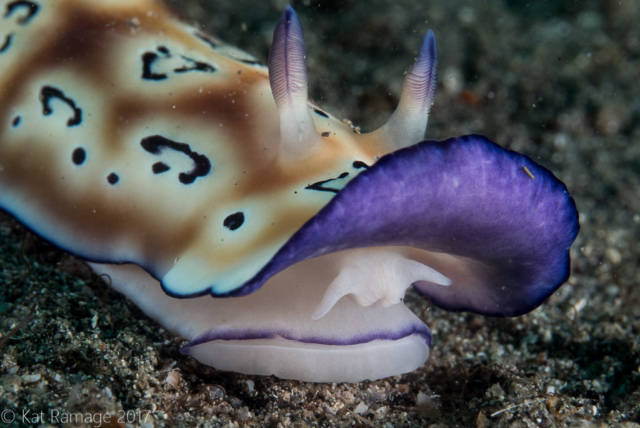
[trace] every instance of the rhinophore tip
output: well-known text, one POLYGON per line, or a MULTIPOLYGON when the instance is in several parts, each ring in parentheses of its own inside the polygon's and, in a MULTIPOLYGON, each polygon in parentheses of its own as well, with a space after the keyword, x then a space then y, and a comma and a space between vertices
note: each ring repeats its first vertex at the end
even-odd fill
POLYGON ((406 76, 404 81, 399 105, 387 123, 380 129, 386 133, 394 149, 405 147, 422 141, 426 130, 429 112, 435 96, 437 78, 436 73, 436 68, 438 60, 438 54, 436 42, 433 32, 429 30, 423 41, 415 63, 406 76))
POLYGON ((297 159, 310 153, 314 147, 321 143, 321 138, 316 130, 308 108, 308 93, 304 42, 302 26, 295 12, 288 4, 275 29, 268 62, 270 83, 275 102, 280 114, 281 143, 280 150, 280 158, 287 160, 297 159))

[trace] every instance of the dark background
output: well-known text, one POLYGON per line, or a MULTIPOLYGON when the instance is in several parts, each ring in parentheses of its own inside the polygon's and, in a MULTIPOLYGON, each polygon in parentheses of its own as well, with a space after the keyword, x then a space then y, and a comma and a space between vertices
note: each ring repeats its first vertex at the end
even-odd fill
MULTIPOLYGON (((451 1, 293 1, 305 29, 311 97, 325 109, 370 131, 382 125, 397 103, 404 71, 410 66, 427 28, 434 29, 440 53, 438 90, 426 137, 437 139, 468 133, 481 133, 507 147, 525 153, 554 172, 568 186, 578 205, 582 229, 572 249, 573 273, 568 282, 538 310, 516 319, 491 319, 464 313, 446 313, 409 294, 407 300, 433 330, 432 355, 422 368, 405 376, 357 384, 319 385, 217 372, 178 354, 181 341, 165 332, 120 296, 99 284, 82 263, 39 241, 7 217, 0 217, 0 331, 4 334, 21 327, 0 349, 0 408, 83 411, 150 410, 156 426, 292 426, 497 426, 588 426, 621 422, 640 422, 639 302, 640 158, 640 3, 632 1, 451 1)), ((185 19, 266 61, 272 32, 286 1, 172 1, 185 19)))

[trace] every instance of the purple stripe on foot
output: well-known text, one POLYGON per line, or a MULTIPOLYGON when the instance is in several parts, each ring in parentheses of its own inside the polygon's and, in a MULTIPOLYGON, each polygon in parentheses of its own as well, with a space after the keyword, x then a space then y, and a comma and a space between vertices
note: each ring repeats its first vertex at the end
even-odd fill
POLYGON ((202 344, 219 340, 226 341, 234 341, 268 339, 272 339, 281 338, 295 342, 333 346, 346 346, 362 344, 371 342, 375 340, 399 340, 406 337, 414 335, 421 336, 430 348, 431 340, 431 333, 427 326, 421 323, 419 324, 411 324, 397 331, 375 331, 362 335, 350 337, 345 337, 325 335, 321 336, 299 336, 287 330, 265 329, 258 330, 248 329, 222 329, 218 328, 205 332, 190 342, 181 349, 181 353, 188 354, 189 348, 202 344))

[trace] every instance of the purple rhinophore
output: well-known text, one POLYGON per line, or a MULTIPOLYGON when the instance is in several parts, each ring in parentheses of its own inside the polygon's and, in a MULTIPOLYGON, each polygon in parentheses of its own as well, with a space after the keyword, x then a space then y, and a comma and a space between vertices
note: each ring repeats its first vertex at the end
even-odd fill
POLYGON ((269 75, 270 83, 275 101, 279 109, 291 103, 291 97, 298 95, 302 95, 306 104, 307 91, 306 57, 302 27, 297 15, 288 4, 274 31, 274 36, 268 60, 269 75))
POLYGON ((433 103, 435 95, 437 82, 437 74, 438 52, 435 37, 433 31, 429 30, 422 42, 418 56, 415 63, 409 72, 405 80, 406 84, 416 99, 422 102, 429 109, 433 103))

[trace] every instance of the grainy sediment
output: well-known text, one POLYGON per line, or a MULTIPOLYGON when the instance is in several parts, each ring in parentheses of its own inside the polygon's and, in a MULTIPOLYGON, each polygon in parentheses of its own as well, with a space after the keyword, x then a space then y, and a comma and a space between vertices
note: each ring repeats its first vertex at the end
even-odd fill
MULTIPOLYGON (((432 353, 427 364, 411 374, 356 384, 313 384, 217 372, 179 354, 182 342, 143 315, 135 306, 97 280, 83 263, 37 239, 5 215, 0 218, 0 410, 43 412, 48 423, 51 410, 106 416, 111 411, 110 427, 123 416, 134 426, 273 427, 342 426, 524 427, 640 425, 640 361, 637 335, 640 331, 640 95, 640 3, 632 1, 592 0, 577 2, 455 1, 305 1, 293 3, 305 27, 312 98, 335 115, 348 118, 367 132, 383 124, 397 103, 404 71, 410 64, 428 27, 435 31, 440 53, 438 92, 429 122, 428 137, 433 139, 478 132, 545 165, 566 183, 578 205, 582 229, 572 249, 573 271, 569 281, 541 307, 527 315, 512 319, 495 319, 462 313, 446 313, 409 294, 407 302, 427 322, 433 333, 432 353)), ((171 1, 187 19, 266 61, 271 33, 286 1, 171 1)))

